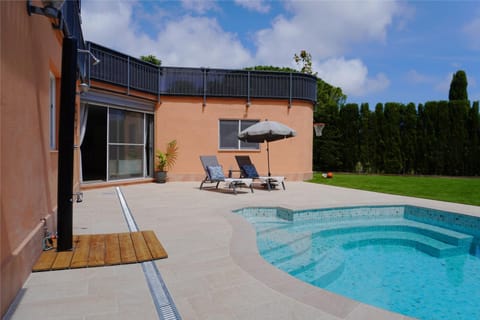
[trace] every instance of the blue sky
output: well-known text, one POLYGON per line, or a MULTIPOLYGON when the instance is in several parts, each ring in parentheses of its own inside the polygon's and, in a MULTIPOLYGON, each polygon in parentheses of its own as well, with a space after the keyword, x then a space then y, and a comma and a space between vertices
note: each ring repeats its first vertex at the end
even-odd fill
POLYGON ((299 69, 293 60, 294 54, 306 49, 312 56, 313 67, 318 76, 333 85, 339 86, 348 97, 347 102, 359 103, 368 102, 372 108, 379 102, 422 103, 433 100, 446 100, 453 73, 461 69, 467 73, 469 98, 473 101, 480 100, 480 1, 358 1, 246 0, 198 1, 82 0, 82 15, 84 35, 86 39, 134 56, 153 54, 162 60, 162 65, 171 66, 226 68, 241 68, 258 65, 284 66, 299 69))

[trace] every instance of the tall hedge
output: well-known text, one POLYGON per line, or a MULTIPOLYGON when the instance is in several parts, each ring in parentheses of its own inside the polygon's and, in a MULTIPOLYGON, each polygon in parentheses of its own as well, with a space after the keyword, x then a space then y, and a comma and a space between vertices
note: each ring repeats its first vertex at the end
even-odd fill
POLYGON ((467 136, 468 134, 467 142, 466 157, 465 166, 465 170, 468 175, 480 175, 480 122, 479 107, 479 103, 480 102, 476 101, 469 110, 468 114, 467 125, 467 136))
POLYGON ((341 150, 341 156, 344 170, 349 171, 354 171, 359 158, 359 150, 360 146, 359 141, 359 124, 360 122, 358 106, 357 104, 347 104, 341 108, 339 114, 339 125, 342 129, 340 132, 342 145, 341 150))
POLYGON ((467 100, 453 100, 451 101, 431 101, 416 106, 412 103, 406 105, 398 103, 377 104, 372 111, 367 104, 348 104, 339 108, 333 104, 323 108, 315 116, 315 121, 327 123, 322 136, 314 138, 314 170, 377 173, 480 176, 480 118, 478 100, 471 105, 467 100))

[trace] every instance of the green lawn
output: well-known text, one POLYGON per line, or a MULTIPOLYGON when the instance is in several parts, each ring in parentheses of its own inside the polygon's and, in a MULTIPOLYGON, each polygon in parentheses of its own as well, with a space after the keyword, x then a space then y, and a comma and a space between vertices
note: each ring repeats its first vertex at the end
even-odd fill
POLYGON ((405 176, 364 175, 334 173, 333 179, 326 179, 322 177, 320 173, 316 173, 310 182, 342 187, 372 191, 393 194, 453 202, 480 206, 480 178, 463 178, 441 177, 405 176))

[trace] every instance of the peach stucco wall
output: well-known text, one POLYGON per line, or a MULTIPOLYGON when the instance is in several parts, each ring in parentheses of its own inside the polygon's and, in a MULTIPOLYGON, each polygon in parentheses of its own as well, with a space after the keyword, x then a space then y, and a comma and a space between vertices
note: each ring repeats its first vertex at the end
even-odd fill
POLYGON ((48 18, 37 15, 28 16, 25 1, 0 1, 0 13, 1 65, 0 69, 1 145, 0 162, 1 232, 1 310, 2 316, 30 273, 33 264, 41 252, 42 217, 47 219, 50 231, 52 230, 56 208, 57 163, 58 153, 49 149, 49 72, 53 73, 57 79, 57 100, 59 102, 61 62, 61 34, 52 29, 51 22, 48 18))
POLYGON ((217 155, 219 162, 223 165, 225 173, 230 169, 239 170, 234 157, 242 154, 250 156, 260 174, 267 174, 267 165, 266 144, 260 144, 260 151, 227 151, 219 149, 219 120, 237 119, 272 120, 286 124, 297 131, 297 137, 270 143, 270 165, 272 175, 282 175, 291 180, 301 180, 310 178, 312 174, 312 149, 313 131, 312 127, 313 107, 311 103, 303 101, 293 101, 293 106, 288 108, 288 100, 260 99, 251 100, 251 106, 247 108, 245 99, 235 99, 209 98, 203 108, 203 98, 186 98, 162 96, 155 113, 155 148, 164 150, 167 142, 176 139, 179 147, 179 156, 174 168, 168 172, 169 180, 199 181, 205 176, 199 157, 201 155, 217 155))

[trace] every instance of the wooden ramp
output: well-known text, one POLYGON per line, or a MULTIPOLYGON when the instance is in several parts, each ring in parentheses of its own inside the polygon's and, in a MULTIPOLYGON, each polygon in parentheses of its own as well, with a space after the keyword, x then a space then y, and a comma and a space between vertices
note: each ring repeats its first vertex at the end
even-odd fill
POLYGON ((37 262, 33 267, 33 272, 56 270, 93 267, 135 263, 166 258, 169 257, 153 231, 152 230, 136 232, 107 234, 85 235, 73 235, 73 251, 57 252, 55 248, 49 251, 43 251, 37 262))

